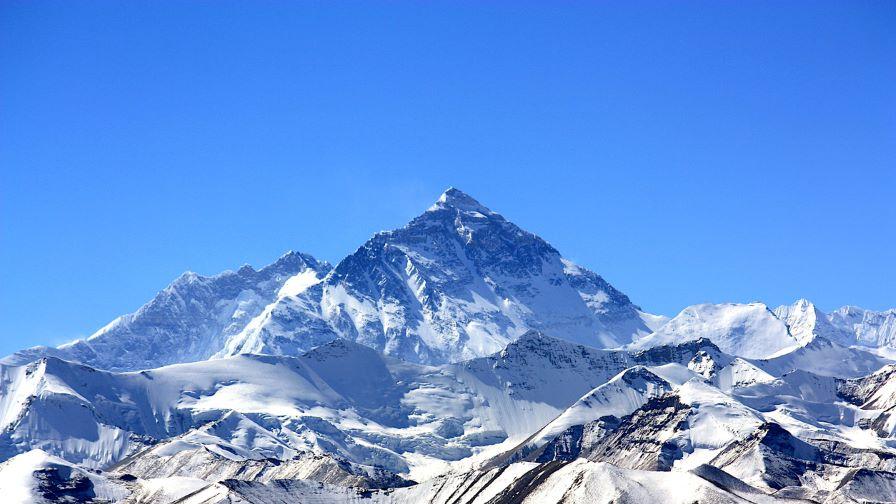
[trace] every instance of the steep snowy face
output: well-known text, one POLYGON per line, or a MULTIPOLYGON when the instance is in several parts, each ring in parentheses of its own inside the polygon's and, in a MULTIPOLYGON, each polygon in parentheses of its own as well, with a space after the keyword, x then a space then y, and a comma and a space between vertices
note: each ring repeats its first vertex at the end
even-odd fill
POLYGON ((672 385, 643 366, 635 366, 624 371, 586 394, 532 437, 528 442, 528 446, 540 446, 554 439, 568 428, 596 421, 605 417, 613 417, 617 419, 630 414, 642 406, 650 399, 658 397, 673 390, 672 385))
POLYGON ((773 313, 763 303, 738 304, 702 304, 688 307, 654 333, 632 344, 630 348, 635 350, 664 345, 668 345, 705 338, 709 339, 725 353, 750 358, 766 358, 791 351, 799 347, 800 343, 790 332, 786 324, 773 313))
POLYGON ((840 396, 852 403, 870 409, 891 410, 896 404, 896 365, 889 365, 870 375, 844 381, 840 384, 838 392, 840 396))
POLYGON ((35 448, 39 448, 87 467, 98 467, 125 456, 147 440, 131 433, 156 434, 165 430, 147 408, 141 411, 135 404, 145 400, 145 394, 137 387, 130 387, 115 379, 114 375, 84 366, 49 357, 23 366, 0 366, 0 372, 3 382, 0 386, 0 405, 3 409, 0 427, 0 460, 35 448), (103 399, 91 404, 97 396, 103 399))
POLYGON ((846 331, 830 322, 827 315, 822 312, 812 303, 805 299, 801 299, 790 305, 782 305, 774 310, 774 314, 788 326, 791 334, 801 345, 805 345, 819 336, 839 343, 848 345, 855 342, 851 332, 846 331))
POLYGON ((16 353, 4 359, 7 364, 21 364, 49 355, 107 370, 133 370, 153 368, 174 363, 203 360, 220 351, 229 338, 238 333, 284 291, 290 292, 300 290, 328 272, 331 266, 305 254, 289 252, 272 264, 258 271, 249 266, 207 278, 188 271, 163 290, 152 300, 134 313, 120 317, 88 338, 63 345, 58 348, 37 347, 16 353))
POLYGON ((287 296, 264 317, 231 340, 226 352, 296 353, 336 337, 347 338, 411 362, 432 363, 454 362, 492 354, 530 329, 541 330, 553 336, 593 347, 618 347, 652 331, 649 326, 663 321, 643 313, 629 299, 599 276, 562 258, 557 250, 542 239, 523 230, 457 189, 448 189, 433 206, 402 229, 377 234, 355 252, 340 262, 322 283, 297 296, 287 296))
POLYGON ((856 343, 863 346, 896 348, 896 308, 880 312, 868 310, 853 306, 845 306, 827 315, 832 325, 852 335, 856 343))

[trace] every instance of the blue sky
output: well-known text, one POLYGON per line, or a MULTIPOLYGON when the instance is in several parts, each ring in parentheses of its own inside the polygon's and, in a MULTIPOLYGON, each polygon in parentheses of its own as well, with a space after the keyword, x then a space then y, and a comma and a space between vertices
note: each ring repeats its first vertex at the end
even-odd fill
POLYGON ((810 2, 336 2, 0 2, 0 353, 86 336, 116 316, 134 310, 186 269, 208 275, 246 263, 260 267, 292 248, 335 262, 378 230, 398 227, 430 205, 447 186, 457 186, 521 226, 544 237, 568 257, 600 273, 647 310, 671 315, 690 303, 761 300, 773 305, 807 296, 825 310, 849 303, 879 309, 896 305, 896 6, 893 2, 810 2))

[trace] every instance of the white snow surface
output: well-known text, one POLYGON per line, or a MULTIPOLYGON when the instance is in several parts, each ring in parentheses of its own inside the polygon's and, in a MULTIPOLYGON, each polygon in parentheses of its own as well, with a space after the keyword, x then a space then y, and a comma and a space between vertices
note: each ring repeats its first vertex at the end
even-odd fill
POLYGON ((739 304, 728 303, 724 304, 702 304, 688 307, 652 334, 631 344, 628 348, 635 350, 696 340, 700 338, 708 338, 726 353, 749 358, 767 358, 792 351, 800 346, 800 342, 791 335, 786 324, 772 313, 767 306, 761 303, 739 304))
MULTIPOLYGON (((791 304, 780 306, 772 310, 762 303, 737 304, 733 303, 692 305, 686 308, 674 318, 659 327, 652 333, 633 342, 628 348, 634 350, 705 338, 710 339, 726 353, 750 359, 766 359, 783 356, 805 346, 810 346, 817 338, 844 347, 852 347, 890 359, 896 356, 896 309, 879 312, 848 306, 826 314, 805 298, 791 304)), ((867 372, 867 367, 859 365, 851 374, 867 372)), ((827 373, 836 374, 839 368, 828 368, 827 373)), ((862 352, 859 359, 867 360, 862 352)))

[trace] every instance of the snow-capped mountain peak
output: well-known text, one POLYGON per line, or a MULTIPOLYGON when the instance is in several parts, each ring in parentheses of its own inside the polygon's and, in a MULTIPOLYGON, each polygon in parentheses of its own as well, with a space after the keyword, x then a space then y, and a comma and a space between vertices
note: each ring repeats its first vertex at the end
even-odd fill
POLYGON ((356 251, 341 261, 323 281, 297 296, 280 298, 258 321, 249 324, 226 345, 227 353, 253 352, 295 354, 337 337, 347 338, 408 361, 434 364, 458 361, 493 354, 532 328, 566 340, 595 347, 617 347, 649 333, 657 319, 641 312, 629 299, 598 275, 563 258, 549 243, 512 223, 463 192, 452 188, 445 192, 432 207, 400 229, 377 233, 356 251))
POLYGON ((430 212, 447 209, 471 213, 478 213, 484 216, 490 215, 494 213, 471 196, 460 190, 453 187, 447 189, 427 211, 430 212))
POLYGON ((522 229, 462 191, 450 187, 434 205, 400 229, 378 233, 334 267, 292 250, 270 265, 257 271, 249 265, 208 278, 190 271, 182 275, 136 312, 120 317, 87 339, 56 348, 33 348, 6 358, 5 363, 23 363, 43 355, 52 355, 109 370, 132 370, 245 353, 296 355, 337 338, 345 338, 411 362, 438 364, 491 355, 532 328, 569 341, 598 348, 618 347, 646 335, 665 319, 644 313, 623 294, 598 275, 562 257, 548 242, 522 229))
POLYGON ((826 315, 810 301, 805 299, 799 299, 793 304, 780 306, 774 310, 774 314, 788 326, 791 334, 802 345, 806 345, 816 337, 820 336, 836 342, 849 344, 849 334, 830 323, 826 315))

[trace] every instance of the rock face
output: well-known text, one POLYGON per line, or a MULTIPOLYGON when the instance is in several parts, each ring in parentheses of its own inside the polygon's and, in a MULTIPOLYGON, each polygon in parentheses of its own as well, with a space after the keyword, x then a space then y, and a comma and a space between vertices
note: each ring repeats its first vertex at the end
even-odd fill
POLYGON ((838 392, 841 397, 853 404, 871 409, 887 410, 896 407, 896 365, 888 365, 867 376, 842 381, 838 388, 838 392))
POLYGON ((598 348, 617 347, 652 332, 650 326, 663 319, 645 314, 624 295, 598 275, 568 261, 546 241, 523 230, 459 190, 449 188, 431 208, 401 229, 379 233, 345 259, 320 283, 299 296, 282 298, 260 323, 251 325, 227 345, 227 354, 250 352, 295 354, 336 337, 350 339, 406 361, 435 364, 465 360, 492 354, 529 330, 539 330, 554 337, 598 348))
POLYGON ((272 264, 257 271, 248 266, 209 277, 189 272, 182 275, 136 312, 120 317, 85 340, 76 341, 57 348, 37 347, 20 352, 4 359, 6 364, 19 364, 35 360, 43 356, 52 356, 89 365, 100 369, 124 371, 154 368, 174 363, 204 360, 221 351, 228 339, 242 331, 245 326, 275 300, 282 289, 294 286, 297 280, 323 277, 331 267, 306 254, 289 252, 272 264))

